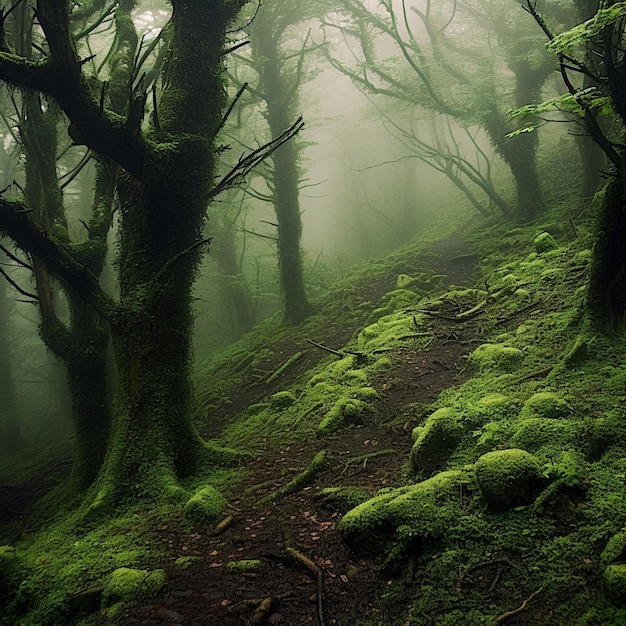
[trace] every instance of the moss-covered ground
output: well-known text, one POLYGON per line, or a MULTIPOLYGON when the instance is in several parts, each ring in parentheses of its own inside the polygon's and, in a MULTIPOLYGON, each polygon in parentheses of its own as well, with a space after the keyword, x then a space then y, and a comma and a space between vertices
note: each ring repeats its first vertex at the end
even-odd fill
POLYGON ((626 623, 626 346, 623 332, 607 337, 593 328, 585 313, 585 291, 593 236, 584 220, 571 227, 564 208, 542 224, 515 228, 501 224, 463 225, 463 238, 454 229, 360 268, 317 303, 317 313, 302 326, 287 330, 270 319, 223 353, 197 363, 197 427, 218 444, 245 452, 238 468, 221 468, 187 485, 187 505, 129 506, 115 516, 99 519, 63 512, 61 486, 20 523, 4 526, 0 557, 0 622, 8 624, 220 624, 320 622, 350 626, 532 624, 617 625, 626 623))

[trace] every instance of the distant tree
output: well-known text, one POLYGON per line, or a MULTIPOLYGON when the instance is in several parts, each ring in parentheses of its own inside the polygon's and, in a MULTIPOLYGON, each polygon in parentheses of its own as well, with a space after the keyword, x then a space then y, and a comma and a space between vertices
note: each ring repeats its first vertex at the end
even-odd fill
MULTIPOLYGON (((54 99, 69 120, 69 133, 75 143, 88 146, 101 159, 119 166, 115 189, 119 202, 119 232, 118 255, 119 295, 106 293, 81 255, 82 242, 69 242, 37 219, 22 200, 0 200, 0 228, 25 250, 36 257, 107 324, 111 333, 119 385, 105 459, 86 503, 92 509, 139 498, 185 497, 179 482, 222 456, 220 451, 205 444, 190 422, 190 389, 191 289, 201 249, 207 243, 201 232, 209 199, 231 184, 277 146, 274 142, 243 158, 235 170, 216 180, 217 135, 224 123, 226 96, 224 85, 224 59, 227 52, 227 33, 245 0, 171 0, 172 11, 161 78, 152 91, 154 106, 150 123, 143 123, 148 97, 147 87, 131 66, 123 86, 131 95, 123 115, 112 110, 103 96, 106 87, 85 72, 85 64, 72 33, 70 17, 87 4, 63 0, 37 0, 34 15, 44 36, 37 46, 44 56, 35 63, 9 47, 6 36, 0 37, 0 79, 54 99)), ((131 0, 118 3, 128 13, 116 28, 132 28, 131 0)), ((135 58, 140 63, 142 54, 135 48, 135 58)), ((294 132, 287 129, 280 142, 294 132)))
MULTIPOLYGON (((520 221, 533 220, 544 208, 536 163, 537 135, 509 140, 506 135, 513 129, 507 118, 507 109, 531 101, 540 91, 554 66, 536 45, 537 54, 527 54, 536 35, 527 16, 508 2, 475 2, 429 3, 409 6, 405 0, 398 3, 386 0, 376 4, 354 0, 341 0, 341 11, 333 21, 326 20, 326 29, 339 29, 349 42, 353 63, 331 56, 336 67, 351 78, 358 87, 368 93, 419 106, 454 119, 464 127, 480 126, 489 138, 494 149, 508 165, 515 179, 517 194, 516 218, 520 221)), ((468 173, 460 171, 462 178, 468 173)))
MULTIPOLYGON (((307 34, 301 47, 296 47, 297 38, 294 29, 314 17, 319 17, 333 6, 328 0, 318 0, 307 3, 295 3, 289 0, 280 0, 262 4, 250 26, 251 55, 240 55, 238 59, 254 70, 256 77, 247 87, 263 104, 265 117, 271 138, 275 139, 297 116, 299 92, 307 78, 306 59, 315 48, 307 34)), ((283 316, 285 324, 297 324, 304 320, 312 310, 307 297, 303 272, 301 245, 302 224, 300 204, 300 145, 296 142, 288 142, 272 153, 272 163, 267 179, 270 192, 269 198, 273 205, 276 215, 278 259, 281 289, 283 300, 283 316)))

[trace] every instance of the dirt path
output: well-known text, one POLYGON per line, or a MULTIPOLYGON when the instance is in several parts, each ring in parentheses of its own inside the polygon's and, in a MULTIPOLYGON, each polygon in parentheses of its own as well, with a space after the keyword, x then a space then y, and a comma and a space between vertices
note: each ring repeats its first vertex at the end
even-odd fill
MULTIPOLYGON (((302 446, 268 450, 248 466, 248 479, 236 488, 241 498, 230 503, 227 512, 234 520, 224 532, 214 537, 210 532, 188 534, 180 531, 180 519, 160 528, 160 541, 167 543, 173 558, 167 566, 170 582, 152 601, 130 609, 117 616, 114 623, 126 625, 227 625, 248 626, 256 624, 286 625, 315 624, 353 626, 364 613, 374 612, 386 626, 398 619, 392 610, 375 606, 389 579, 368 559, 343 542, 336 526, 341 514, 325 508, 316 496, 322 488, 346 485, 365 488, 370 493, 398 484, 412 443, 410 433, 419 416, 408 415, 404 425, 396 419, 401 409, 410 403, 432 403, 442 390, 461 381, 463 358, 479 341, 479 328, 470 320, 460 324, 436 317, 433 329, 436 338, 425 353, 406 348, 395 353, 396 369, 374 382, 380 397, 375 411, 358 427, 343 430, 333 436, 302 446), (259 502, 277 489, 306 466, 321 448, 327 449, 327 468, 302 490, 266 505, 259 502), (226 564, 243 559, 259 559, 259 570, 233 573, 226 564), (392 452, 358 464, 347 462, 352 458, 392 448, 392 452), (184 572, 173 564, 181 555, 198 558, 184 572), (318 576, 286 548, 292 548, 311 561, 322 574, 318 576)), ((436 247, 453 284, 469 284, 474 278, 474 265, 462 243, 456 240, 436 247), (450 258, 462 260, 455 264, 450 258)))

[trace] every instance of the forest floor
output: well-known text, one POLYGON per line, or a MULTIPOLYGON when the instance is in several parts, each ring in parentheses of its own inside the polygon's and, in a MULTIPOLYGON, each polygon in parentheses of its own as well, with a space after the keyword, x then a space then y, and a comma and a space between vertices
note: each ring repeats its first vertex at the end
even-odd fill
MULTIPOLYGON (((232 489, 238 497, 230 502, 223 516, 231 522, 223 532, 184 533, 181 518, 160 526, 157 542, 166 546, 170 554, 191 557, 189 568, 167 567, 169 584, 154 599, 121 612, 113 621, 126 625, 194 625, 317 624, 353 626, 365 612, 379 612, 381 625, 390 623, 399 616, 392 603, 382 608, 378 602, 389 582, 389 574, 346 544, 337 531, 338 512, 324 507, 323 499, 317 497, 323 488, 344 485, 364 489, 373 496, 380 488, 398 486, 412 444, 411 431, 415 423, 398 421, 400 409, 410 403, 431 404, 442 390, 463 380, 463 357, 481 342, 479 325, 471 319, 459 325, 440 317, 433 320, 434 341, 424 352, 401 347, 394 356, 395 369, 379 376, 373 385, 380 394, 373 411, 366 414, 361 424, 307 444, 267 449, 247 466, 246 478, 232 489), (283 486, 287 477, 303 470, 322 448, 327 452, 325 467, 298 492, 264 503, 263 499, 283 486), (249 571, 233 571, 226 564, 244 559, 261 561, 249 571)), ((471 286, 476 277, 475 259, 460 238, 454 238, 434 245, 436 265, 422 271, 446 274, 448 283, 471 286)), ((258 390, 244 387, 237 392, 237 408, 258 402, 258 390)), ((278 367, 293 347, 282 345, 274 354, 275 361, 264 364, 269 371, 278 367)), ((387 288, 373 283, 365 298, 375 303, 387 288)), ((348 340, 354 329, 344 329, 346 335, 333 338, 340 347, 348 340)))
POLYGON ((506 229, 496 225, 434 243, 425 241, 358 268, 352 279, 340 282, 318 301, 318 312, 297 328, 287 329, 270 319, 237 343, 196 365, 196 424, 207 441, 243 452, 239 467, 222 467, 183 486, 188 494, 200 494, 208 484, 228 501, 220 515, 191 525, 178 502, 150 508, 140 504, 112 519, 83 528, 44 510, 23 510, 69 471, 69 463, 49 456, 14 482, 0 480, 0 508, 9 504, 13 522, 1 525, 11 613, 0 613, 0 623, 29 626, 158 625, 483 626, 489 625, 620 626, 626 623, 626 427, 623 420, 626 383, 626 334, 606 339, 587 326, 583 306, 591 239, 582 226, 573 235, 559 224, 506 229), (125 570, 136 578, 119 602, 108 591, 115 574, 125 570), (526 462, 532 492, 520 500, 518 475, 506 463, 526 462), (477 469, 496 458, 495 479, 482 483, 477 469), (152 594, 149 576, 165 569, 164 586, 152 594))

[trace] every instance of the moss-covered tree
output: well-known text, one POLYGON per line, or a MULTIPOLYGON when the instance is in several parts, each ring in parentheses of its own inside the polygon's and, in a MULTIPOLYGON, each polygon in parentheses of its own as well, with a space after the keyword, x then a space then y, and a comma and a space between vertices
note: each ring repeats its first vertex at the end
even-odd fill
POLYGON ((38 0, 34 14, 46 39, 41 44, 46 56, 34 63, 8 46, 6 37, 0 38, 0 79, 53 98, 68 118, 70 137, 120 168, 117 192, 119 199, 119 299, 105 293, 77 248, 38 221, 22 200, 0 200, 0 227, 22 248, 41 259, 48 271, 59 277, 110 328, 118 374, 119 388, 106 456, 87 503, 95 509, 128 498, 178 496, 180 480, 199 471, 215 454, 196 433, 190 417, 190 333, 192 324, 190 292, 202 244, 202 230, 207 204, 215 190, 216 136, 221 126, 226 95, 223 68, 227 31, 245 0, 171 0, 172 11, 164 70, 155 96, 156 106, 149 127, 142 127, 146 90, 136 89, 124 114, 113 112, 102 99, 102 88, 87 77, 69 24, 74 3, 66 0, 38 0))
MULTIPOLYGON (((623 49, 626 38, 626 8, 623 3, 606 2, 587 20, 570 30, 556 35, 551 26, 530 0, 526 0, 526 9, 534 18, 549 40, 548 49, 558 57, 560 72, 567 91, 564 97, 538 106, 544 111, 552 106, 565 107, 579 116, 581 123, 591 138, 604 153, 611 166, 610 178, 601 194, 596 195, 597 231, 588 294, 591 314, 600 327, 612 332, 623 320, 626 309, 626 157, 622 138, 626 121, 626 56, 623 49), (608 114, 617 122, 618 130, 612 135, 605 132, 600 119, 608 114)), ((579 2, 579 8, 586 6, 579 2)))
MULTIPOLYGON (((367 94, 384 97, 454 119, 463 127, 481 127, 493 149, 509 167, 515 183, 517 202, 515 217, 520 222, 533 221, 544 209, 540 179, 536 161, 538 142, 537 135, 508 138, 507 134, 514 129, 507 116, 507 110, 536 98, 553 69, 553 63, 538 45, 534 54, 527 54, 539 36, 533 30, 532 21, 512 2, 466 2, 411 4, 403 0, 397 3, 385 0, 375 7, 356 0, 341 0, 341 13, 325 23, 327 32, 337 31, 348 42, 355 61, 346 63, 340 56, 328 56, 334 66, 350 78, 356 86, 367 94), (390 50, 394 50, 395 58, 390 60, 390 50)), ((455 166, 447 176, 463 191, 475 188, 476 183, 491 199, 498 196, 490 187, 490 180, 464 165, 474 160, 475 154, 457 161, 465 167, 457 167, 455 154, 448 156, 455 166)), ((506 207, 498 202, 498 208, 507 214, 506 207)))

